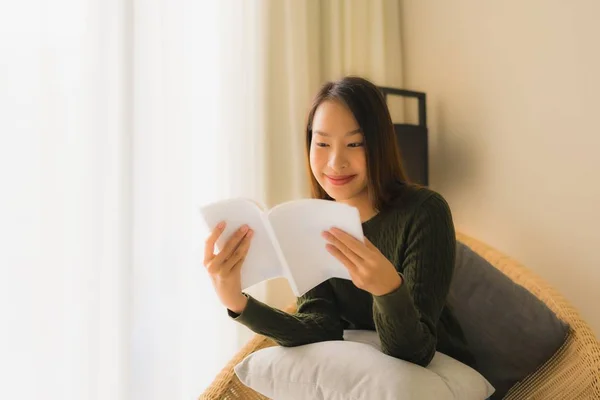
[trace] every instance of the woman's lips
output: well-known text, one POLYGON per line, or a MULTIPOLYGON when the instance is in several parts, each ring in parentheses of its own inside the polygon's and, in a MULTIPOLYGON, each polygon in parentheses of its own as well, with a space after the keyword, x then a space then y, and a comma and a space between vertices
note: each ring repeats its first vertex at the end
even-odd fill
POLYGON ((325 175, 328 181, 332 184, 337 186, 344 185, 350 182, 356 175, 335 176, 333 176, 325 175))

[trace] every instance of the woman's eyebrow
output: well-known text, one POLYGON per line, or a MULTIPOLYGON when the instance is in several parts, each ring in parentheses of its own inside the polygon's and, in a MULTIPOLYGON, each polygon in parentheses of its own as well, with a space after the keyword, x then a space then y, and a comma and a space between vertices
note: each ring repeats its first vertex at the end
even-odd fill
MULTIPOLYGON (((362 129, 360 128, 358 128, 356 129, 346 133, 345 136, 351 136, 360 133, 362 133, 362 129)), ((316 130, 315 129, 314 133, 323 136, 328 137, 331 136, 327 133, 322 131, 316 130)))

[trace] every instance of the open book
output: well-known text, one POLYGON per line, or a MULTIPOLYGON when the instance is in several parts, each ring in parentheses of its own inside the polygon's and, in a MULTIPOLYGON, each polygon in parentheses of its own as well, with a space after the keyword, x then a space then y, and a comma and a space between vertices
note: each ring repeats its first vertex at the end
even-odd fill
POLYGON ((250 248, 241 270, 241 281, 243 290, 263 281, 279 277, 286 277, 296 297, 301 296, 319 284, 333 277, 351 279, 345 266, 326 250, 327 241, 321 236, 322 232, 333 227, 338 228, 364 242, 362 227, 358 210, 351 206, 333 201, 314 199, 296 200, 280 204, 269 210, 252 200, 237 198, 209 204, 199 209, 208 230, 212 231, 221 220, 226 221, 227 225, 216 244, 218 250, 222 249, 229 238, 241 225, 247 224, 254 232, 250 248))

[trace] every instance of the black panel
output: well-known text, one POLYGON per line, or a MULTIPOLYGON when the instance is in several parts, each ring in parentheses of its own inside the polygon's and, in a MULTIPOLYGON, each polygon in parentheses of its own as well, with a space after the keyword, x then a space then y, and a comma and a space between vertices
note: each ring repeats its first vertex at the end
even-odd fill
POLYGON ((424 186, 428 186, 428 141, 427 128, 418 125, 404 124, 396 124, 394 125, 403 163, 404 170, 410 182, 416 183, 424 186))
POLYGON ((404 169, 410 182, 416 183, 427 187, 429 174, 428 167, 428 137, 426 103, 426 94, 422 92, 418 92, 402 89, 386 87, 379 87, 386 100, 389 95, 416 98, 418 101, 419 124, 417 125, 400 123, 394 124, 397 138, 403 162, 404 169))

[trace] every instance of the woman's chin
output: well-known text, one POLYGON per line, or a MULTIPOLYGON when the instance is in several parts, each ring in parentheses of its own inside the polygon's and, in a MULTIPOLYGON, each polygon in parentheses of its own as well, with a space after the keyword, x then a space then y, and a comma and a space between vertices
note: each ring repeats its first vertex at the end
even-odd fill
POLYGON ((367 192, 366 187, 361 190, 355 185, 345 187, 341 187, 337 186, 328 185, 324 187, 325 192, 334 200, 340 202, 354 201, 365 196, 367 192))
POLYGON ((354 197, 354 192, 351 191, 338 188, 327 188, 326 191, 329 196, 330 197, 336 201, 346 201, 354 197))

